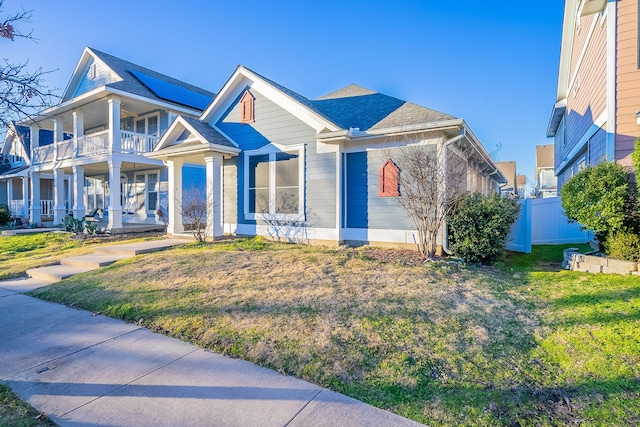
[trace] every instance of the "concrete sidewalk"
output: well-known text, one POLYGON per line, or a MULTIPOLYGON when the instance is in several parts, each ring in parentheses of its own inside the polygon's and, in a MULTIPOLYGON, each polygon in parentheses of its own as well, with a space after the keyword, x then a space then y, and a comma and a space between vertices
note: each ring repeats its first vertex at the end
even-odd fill
POLYGON ((231 359, 128 323, 32 298, 20 293, 47 282, 31 279, 0 282, 0 381, 7 384, 23 399, 62 426, 341 426, 414 426, 419 424, 309 383, 236 359, 231 359))

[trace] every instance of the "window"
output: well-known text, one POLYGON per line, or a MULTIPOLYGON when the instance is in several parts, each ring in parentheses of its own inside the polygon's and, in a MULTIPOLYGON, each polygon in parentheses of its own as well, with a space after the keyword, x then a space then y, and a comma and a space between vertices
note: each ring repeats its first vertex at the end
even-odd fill
POLYGON ((240 123, 252 123, 255 121, 254 106, 254 98, 248 90, 246 90, 240 101, 240 113, 241 117, 240 119, 240 123))
POLYGON ((399 188, 399 176, 400 170, 394 162, 389 158, 379 170, 379 191, 378 195, 382 197, 396 197, 400 195, 399 188))
POLYGON ((154 114, 152 115, 135 118, 133 125, 133 129, 131 129, 131 122, 122 121, 121 127, 125 130, 131 130, 137 133, 154 136, 159 136, 159 114, 154 114))
POLYGON ((299 147, 294 148, 288 147, 283 151, 279 151, 276 147, 270 146, 257 152, 245 154, 245 214, 248 219, 255 219, 257 215, 280 215, 303 214, 303 190, 302 181, 303 149, 299 147))
POLYGON ((87 210, 92 211, 95 209, 105 209, 109 202, 105 196, 106 182, 104 176, 98 176, 96 177, 85 177, 85 206, 87 210))
POLYGON ((142 214, 146 213, 148 214, 153 213, 157 210, 158 204, 158 197, 159 183, 157 171, 152 173, 141 173, 135 174, 135 188, 136 210, 142 214))

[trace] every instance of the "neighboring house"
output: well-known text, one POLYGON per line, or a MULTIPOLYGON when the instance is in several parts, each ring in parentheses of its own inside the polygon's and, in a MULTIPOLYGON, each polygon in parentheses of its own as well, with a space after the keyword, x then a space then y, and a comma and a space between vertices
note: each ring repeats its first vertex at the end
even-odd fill
MULTIPOLYGON (((31 189, 29 173, 31 140, 31 128, 13 123, 8 128, 2 147, 0 149, 0 204, 7 204, 13 217, 29 218, 30 194, 31 189)), ((53 219, 53 174, 41 174, 39 182, 42 196, 40 202, 41 215, 46 219, 53 219)), ((38 130, 40 145, 45 146, 53 143, 53 133, 43 129, 38 130)), ((68 134, 64 134, 65 138, 72 137, 68 134)))
POLYGON ((48 110, 19 124, 17 133, 22 136, 25 162, 29 167, 30 184, 22 183, 22 192, 16 190, 16 180, 9 176, 0 176, 11 188, 12 200, 17 200, 20 194, 23 206, 29 206, 30 223, 39 223, 44 220, 51 220, 56 224, 61 222, 66 214, 71 213, 76 217, 82 217, 91 211, 101 210, 106 216, 107 228, 114 232, 123 229, 123 221, 140 224, 155 223, 155 212, 168 199, 166 168, 160 160, 148 158, 143 155, 153 150, 160 136, 178 114, 196 118, 210 102, 215 94, 91 48, 85 48, 59 104, 48 110), (48 140, 43 139, 43 131, 52 137, 48 140), (29 125, 29 133, 23 129, 29 125))
POLYGON ((555 154, 554 171, 558 179, 558 189, 577 172, 588 165, 594 165, 604 160, 617 162, 626 166, 631 166, 630 156, 634 147, 634 141, 640 134, 638 123, 638 112, 640 108, 640 68, 638 34, 638 0, 621 1, 591 0, 566 0, 565 4, 557 92, 556 100, 547 131, 547 136, 554 137, 555 154))
POLYGON ((526 196, 526 175, 520 175, 520 174, 516 176, 516 180, 517 192, 520 198, 525 198, 526 196))
MULTIPOLYGON (((188 235, 189 219, 183 217, 182 203, 193 188, 206 193, 208 235, 218 237, 224 234, 262 235, 307 242, 406 244, 416 242, 415 226, 395 198, 403 196, 397 177, 402 173, 393 161, 400 147, 416 143, 444 161, 448 171, 459 166, 467 180, 462 191, 492 193, 507 181, 464 120, 354 85, 312 101, 240 65, 217 95, 93 49, 86 48, 59 105, 32 119, 38 124, 20 130, 28 174, 4 186, 28 205, 31 223, 42 220, 43 179, 51 179, 53 222, 60 222, 68 211, 78 218, 101 207, 106 216, 106 227, 115 233, 134 224, 143 225, 160 221, 153 215, 159 208, 168 216, 168 235, 188 235), (43 129, 52 137, 46 144, 43 129)), ((446 245, 443 229, 438 244, 446 245)))
MULTIPOLYGON (((415 241, 415 226, 394 198, 403 196, 397 181, 399 171, 393 162, 396 147, 408 144, 423 144, 435 154, 447 155, 462 163, 467 170, 467 191, 494 192, 506 181, 464 120, 360 87, 354 84, 315 100, 308 99, 240 65, 198 120, 180 116, 171 125, 149 157, 163 160, 168 166, 169 187, 177 192, 184 187, 181 166, 193 162, 205 166, 205 178, 212 234, 217 237, 225 233, 244 235, 267 235, 289 239, 333 243, 407 244, 415 241)), ((179 235, 185 232, 178 203, 182 195, 169 200, 169 234, 179 235)))
POLYGON ((518 196, 517 178, 516 161, 503 161, 501 162, 497 162, 496 164, 499 169, 505 177, 507 181, 506 184, 501 187, 501 194, 504 196, 518 196))
POLYGON ((557 197, 557 178, 554 172, 554 147, 553 143, 548 145, 544 145, 536 146, 536 197, 540 198, 557 197))

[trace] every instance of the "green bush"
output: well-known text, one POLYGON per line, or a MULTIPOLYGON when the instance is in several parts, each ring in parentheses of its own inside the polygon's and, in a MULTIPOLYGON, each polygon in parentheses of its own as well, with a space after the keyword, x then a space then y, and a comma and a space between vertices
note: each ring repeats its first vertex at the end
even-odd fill
POLYGON ((605 249, 606 255, 612 258, 636 262, 636 261, 640 260, 640 236, 636 233, 624 231, 618 231, 610 234, 606 240, 605 249))
POLYGON ((11 219, 11 214, 8 206, 3 204, 4 205, 0 205, 0 225, 4 226, 8 224, 11 219))
POLYGON ((468 262, 488 264, 496 261, 505 252, 505 243, 511 227, 520 211, 520 206, 515 199, 501 197, 498 193, 487 197, 480 194, 473 194, 462 199, 455 208, 449 220, 450 248, 455 256, 463 258, 468 262))
POLYGON ((621 165, 613 162, 602 162, 595 166, 586 168, 574 176, 562 186, 561 194, 562 206, 568 218, 578 222, 587 229, 594 231, 600 242, 604 245, 607 237, 610 233, 622 230, 633 230, 637 228, 636 203, 634 195, 629 185, 630 175, 621 165))
POLYGON ((84 217, 80 219, 76 219, 71 216, 65 216, 63 222, 65 229, 65 231, 70 232, 77 234, 83 233, 85 228, 85 219, 84 217))

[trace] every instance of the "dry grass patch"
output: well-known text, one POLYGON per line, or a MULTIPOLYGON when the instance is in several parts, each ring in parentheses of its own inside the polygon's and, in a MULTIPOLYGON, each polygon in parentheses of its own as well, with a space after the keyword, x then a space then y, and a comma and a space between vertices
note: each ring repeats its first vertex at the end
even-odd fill
POLYGON ((220 352, 245 359, 326 386, 409 417, 436 425, 461 421, 511 419, 518 404, 534 398, 528 390, 536 385, 525 371, 532 368, 534 378, 543 375, 526 352, 535 345, 535 319, 508 298, 498 295, 481 270, 466 270, 442 262, 408 267, 398 260, 383 262, 368 260, 366 251, 339 249, 335 250, 287 245, 268 245, 265 250, 245 250, 232 244, 196 245, 119 262, 92 274, 79 275, 34 294, 44 298, 119 317, 220 352), (502 390, 525 389, 519 397, 502 390), (441 412, 432 410, 435 401, 441 412))

